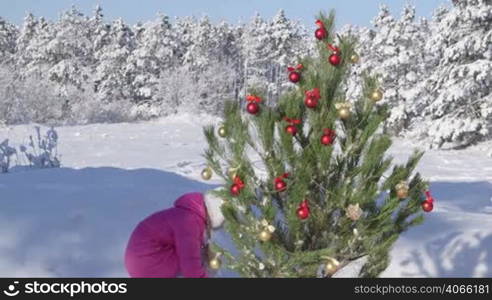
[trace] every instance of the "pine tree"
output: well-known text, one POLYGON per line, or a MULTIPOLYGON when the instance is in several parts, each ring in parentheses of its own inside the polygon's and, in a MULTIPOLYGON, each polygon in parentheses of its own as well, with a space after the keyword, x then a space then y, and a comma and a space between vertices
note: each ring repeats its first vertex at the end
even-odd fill
POLYGON ((268 101, 275 102, 280 94, 288 84, 283 84, 284 74, 285 70, 289 65, 293 65, 299 57, 306 53, 308 43, 303 43, 303 27, 294 21, 287 19, 283 10, 279 10, 269 23, 264 20, 257 14, 245 28, 245 32, 241 41, 241 47, 243 54, 246 86, 255 86, 259 89, 263 89, 265 93, 268 97, 268 101))
POLYGON ((267 33, 270 42, 266 45, 269 55, 267 58, 270 63, 269 65, 268 78, 269 86, 267 90, 267 95, 269 100, 274 101, 278 100, 278 96, 282 92, 285 75, 285 69, 289 66, 295 64, 297 59, 304 54, 303 51, 303 44, 298 42, 303 39, 301 36, 302 28, 299 23, 287 19, 284 10, 280 9, 270 22, 267 33))
POLYGON ((89 21, 83 14, 74 7, 63 13, 59 21, 53 25, 54 37, 47 48, 43 56, 49 60, 52 67, 48 70, 48 74, 49 79, 58 83, 59 91, 60 96, 67 99, 75 94, 83 92, 92 73, 90 68, 93 61, 93 57, 90 32, 89 21))
POLYGON ((94 54, 99 62, 95 70, 95 89, 102 101, 109 102, 130 100, 134 99, 133 94, 135 92, 130 84, 132 81, 134 68, 132 64, 128 61, 131 54, 135 47, 135 39, 134 34, 130 27, 120 18, 112 22, 108 32, 108 43, 94 54))
POLYGON ((262 88, 265 86, 268 79, 267 75, 269 62, 269 51, 268 47, 270 38, 268 35, 268 26, 264 19, 257 13, 252 20, 245 26, 244 33, 241 40, 241 46, 242 56, 244 59, 243 63, 244 77, 244 86, 255 86, 262 88))
POLYGON ((19 67, 23 67, 27 65, 32 60, 29 52, 30 50, 30 45, 34 40, 36 36, 36 29, 38 25, 38 20, 30 13, 26 15, 17 40, 16 43, 16 57, 17 63, 19 67))
MULTIPOLYGON (((238 100, 243 80, 244 66, 241 54, 240 40, 242 36, 242 26, 233 26, 223 21, 217 27, 217 33, 222 37, 219 41, 216 68, 222 68, 225 72, 224 76, 228 76, 228 85, 224 91, 224 85, 220 86, 217 86, 217 90, 223 89, 223 91, 218 91, 221 102, 228 100, 224 96, 228 94, 232 95, 234 100, 238 100)), ((213 112, 216 113, 217 109, 213 112)))
POLYGON ((49 51, 50 43, 54 38, 55 34, 53 28, 52 23, 48 23, 43 17, 36 19, 30 12, 25 18, 25 19, 16 43, 16 59, 17 69, 22 70, 19 74, 20 79, 29 76, 36 76, 43 79, 51 66, 50 56, 45 55, 51 51, 49 51))
POLYGON ((381 81, 381 85, 385 92, 385 102, 390 106, 390 117, 385 121, 385 126, 392 134, 397 134, 408 128, 413 120, 422 113, 419 90, 416 86, 422 84, 423 80, 428 74, 428 67, 425 62, 428 54, 423 50, 429 31, 426 21, 416 22, 415 17, 415 7, 408 5, 404 7, 400 19, 395 19, 390 13, 389 9, 386 5, 382 5, 377 16, 373 21, 374 29, 349 28, 359 36, 359 42, 357 46, 357 52, 361 53, 362 63, 353 68, 354 75, 351 79, 349 85, 351 94, 357 95, 361 90, 353 88, 360 84, 362 73, 369 71, 378 75, 381 81))
POLYGON ((104 23, 104 16, 103 11, 101 6, 97 5, 93 11, 93 15, 90 19, 89 22, 90 38, 92 39, 92 48, 91 52, 94 54, 93 60, 96 61, 96 53, 98 53, 105 47, 110 43, 109 33, 111 26, 104 23))
POLYGON ((438 11, 432 26, 432 35, 427 40, 424 50, 429 56, 429 65, 434 66, 425 79, 425 85, 421 90, 421 94, 426 96, 420 99, 425 108, 426 122, 414 123, 422 137, 429 139, 431 145, 436 147, 461 148, 485 139, 491 135, 492 126, 492 0, 466 0, 464 1, 453 1, 452 9, 438 11))
POLYGON ((18 35, 18 31, 16 27, 0 17, 0 64, 11 64, 15 53, 15 48, 16 40, 18 35))
POLYGON ((328 277, 350 262, 362 257, 367 259, 359 275, 373 278, 385 269, 389 262, 388 252, 401 233, 422 221, 421 207, 428 212, 433 208, 429 192, 422 203, 427 185, 414 170, 423 153, 416 151, 404 165, 393 165, 392 159, 385 154, 391 144, 390 137, 378 130, 388 115, 387 107, 374 101, 373 92, 379 87, 375 77, 364 74, 363 93, 359 99, 348 103, 343 85, 350 67, 350 58, 354 53, 355 39, 349 35, 336 38, 333 32, 334 14, 319 16, 327 33, 327 37, 317 42, 318 55, 302 59, 301 81, 291 90, 282 94, 277 104, 272 107, 264 105, 262 98, 254 89, 248 97, 247 113, 243 112, 244 108, 236 102, 227 102, 224 111, 224 122, 217 135, 214 125, 203 128, 209 146, 204 155, 208 162, 207 172, 213 171, 225 181, 224 188, 215 193, 225 200, 222 210, 226 219, 226 228, 235 244, 235 252, 230 252, 215 244, 213 260, 225 257, 227 267, 246 277, 328 277))
POLYGON ((164 95, 158 91, 157 87, 163 70, 168 70, 172 68, 176 61, 175 55, 177 46, 176 39, 167 15, 160 14, 156 20, 147 24, 137 24, 134 29, 136 40, 136 48, 132 53, 129 59, 134 69, 134 76, 132 85, 135 90, 136 97, 135 102, 140 103, 153 104, 162 103, 164 99, 164 95))

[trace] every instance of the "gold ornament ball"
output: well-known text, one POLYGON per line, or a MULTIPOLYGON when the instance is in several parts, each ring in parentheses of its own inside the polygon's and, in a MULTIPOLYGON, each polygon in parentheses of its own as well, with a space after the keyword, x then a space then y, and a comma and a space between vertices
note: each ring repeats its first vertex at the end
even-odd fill
POLYGON ((227 133, 227 132, 224 126, 221 126, 218 130, 218 135, 223 138, 226 137, 227 133))
POLYGON ((212 176, 212 170, 208 167, 204 169, 203 169, 201 173, 201 177, 205 180, 210 180, 212 176))
POLYGON ((408 197, 408 189, 406 188, 401 188, 396 191, 397 195, 398 198, 400 199, 404 199, 408 197))
POLYGON ((353 64, 357 64, 360 60, 360 58, 357 54, 353 54, 350 58, 350 60, 353 64))
POLYGON ((267 242, 271 239, 272 235, 270 231, 265 230, 263 231, 259 234, 259 239, 263 242, 267 242))
POLYGON ((350 109, 346 108, 341 108, 338 112, 340 118, 344 120, 348 119, 349 118, 351 114, 350 109))
POLYGON ((211 269, 216 270, 220 269, 221 265, 221 263, 220 259, 216 258, 209 260, 209 265, 211 269))
POLYGON ((331 276, 336 273, 336 272, 338 269, 338 264, 332 261, 330 261, 326 263, 325 268, 325 273, 327 276, 331 276))
POLYGON ((372 101, 377 102, 381 100, 382 100, 383 96, 383 92, 379 89, 374 90, 371 94, 371 96, 370 96, 372 101))

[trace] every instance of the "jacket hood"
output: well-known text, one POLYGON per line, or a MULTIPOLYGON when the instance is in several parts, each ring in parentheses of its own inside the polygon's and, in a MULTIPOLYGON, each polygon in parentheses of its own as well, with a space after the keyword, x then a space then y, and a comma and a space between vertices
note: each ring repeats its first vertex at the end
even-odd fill
POLYGON ((176 208, 180 208, 192 211, 193 212, 199 216, 206 222, 207 218, 206 217, 206 210, 204 202, 204 197, 202 193, 187 193, 178 198, 175 202, 174 205, 176 208))

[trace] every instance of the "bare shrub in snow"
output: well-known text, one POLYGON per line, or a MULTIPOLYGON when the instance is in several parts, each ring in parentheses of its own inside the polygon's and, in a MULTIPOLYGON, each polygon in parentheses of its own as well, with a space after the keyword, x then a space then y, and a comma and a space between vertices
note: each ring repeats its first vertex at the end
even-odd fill
POLYGON ((40 126, 35 126, 36 134, 34 139, 32 135, 29 138, 29 142, 28 147, 22 146, 20 147, 20 151, 24 154, 29 162, 31 167, 38 168, 53 168, 60 167, 60 162, 57 151, 58 135, 54 128, 47 130, 46 134, 42 136, 40 126))
POLYGON ((11 159, 12 156, 17 153, 15 148, 9 146, 9 141, 10 140, 6 139, 1 143, 0 144, 0 172, 3 173, 7 173, 10 167, 11 159))

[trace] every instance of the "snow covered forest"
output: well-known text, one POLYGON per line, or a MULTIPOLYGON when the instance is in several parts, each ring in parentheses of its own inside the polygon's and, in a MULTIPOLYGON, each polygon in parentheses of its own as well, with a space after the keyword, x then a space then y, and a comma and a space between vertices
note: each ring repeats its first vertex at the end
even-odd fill
MULTIPOLYGON (((9 124, 39 123, 54 125, 143 120, 185 112, 219 113, 224 101, 231 99, 241 101, 250 87, 263 90, 268 101, 275 101, 282 91, 291 87, 287 79, 287 66, 296 64, 300 57, 311 53, 314 45, 313 28, 307 28, 298 21, 288 19, 282 10, 269 20, 257 15, 245 24, 212 23, 209 19, 188 17, 172 19, 162 14, 148 22, 131 25, 120 19, 106 21, 101 7, 97 7, 91 16, 85 16, 75 8, 65 12, 55 22, 28 14, 20 26, 15 26, 0 17, 0 123, 9 124)), ((460 148, 491 138, 492 124, 492 0, 453 0, 450 6, 437 9, 431 19, 418 19, 414 8, 408 5, 399 16, 393 16, 384 5, 374 19, 372 29, 346 25, 340 28, 341 34, 356 35, 361 62, 353 68, 354 75, 344 86, 354 99, 360 90, 357 80, 363 72, 378 72, 385 94, 384 102, 391 104, 392 114, 385 128, 396 135, 407 136, 433 147, 460 148)))

